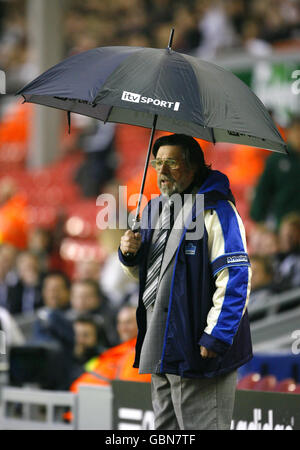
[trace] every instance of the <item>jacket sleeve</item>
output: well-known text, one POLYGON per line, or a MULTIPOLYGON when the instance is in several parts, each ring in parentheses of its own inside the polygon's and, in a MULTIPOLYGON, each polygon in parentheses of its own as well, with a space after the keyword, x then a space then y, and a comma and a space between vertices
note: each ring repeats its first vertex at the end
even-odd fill
MULTIPOLYGON (((133 256, 134 255, 127 256, 122 254, 120 247, 118 249, 118 255, 121 266, 125 273, 131 278, 135 279, 136 281, 139 280, 139 266, 143 260, 144 256, 145 236, 145 230, 143 227, 140 229, 141 237, 141 245, 137 253, 133 256)), ((142 218, 144 225, 144 212, 142 218)))
POLYGON ((238 328, 241 319, 245 311, 249 299, 251 282, 251 269, 246 247, 245 230, 241 219, 234 205, 228 201, 220 201, 218 207, 213 212, 207 211, 205 214, 205 224, 208 235, 208 248, 211 267, 215 283, 215 289, 212 301, 213 305, 210 310, 207 317, 207 325, 200 339, 199 344, 214 351, 219 354, 223 354, 231 345, 238 328))
POLYGON ((118 251, 118 255, 121 266, 125 273, 131 278, 135 279, 136 281, 139 280, 139 267, 142 262, 146 256, 145 254, 145 250, 146 232, 148 228, 148 218, 150 211, 151 200, 146 206, 143 211, 142 215, 142 219, 140 231, 141 235, 141 246, 137 253, 133 256, 129 256, 123 255, 119 246, 118 251))
POLYGON ((137 281, 139 278, 139 261, 138 254, 133 257, 129 256, 129 257, 123 255, 119 247, 118 252, 118 254, 121 265, 122 268, 127 275, 137 281))

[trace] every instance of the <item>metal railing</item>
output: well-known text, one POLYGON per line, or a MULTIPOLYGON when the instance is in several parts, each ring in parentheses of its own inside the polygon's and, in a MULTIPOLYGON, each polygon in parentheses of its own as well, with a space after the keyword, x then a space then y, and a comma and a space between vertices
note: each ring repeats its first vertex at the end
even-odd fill
POLYGON ((300 287, 280 294, 269 296, 263 304, 259 305, 255 305, 250 309, 249 313, 251 332, 254 351, 266 351, 291 350, 292 340, 292 333, 296 330, 300 329, 300 287), (253 320, 257 314, 264 316, 261 319, 253 320))
POLYGON ((68 411, 74 412, 76 405, 76 395, 69 392, 62 392, 44 391, 36 389, 4 387, 2 391, 1 413, 0 420, 0 428, 7 430, 11 429, 18 430, 58 429, 63 430, 75 429, 76 424, 73 422, 67 424, 64 420, 64 414, 68 411))
POLYGON ((271 296, 267 296, 264 300, 262 304, 256 304, 252 307, 248 307, 248 312, 250 320, 258 314, 265 313, 267 317, 276 314, 280 308, 284 307, 288 307, 295 303, 295 301, 299 300, 299 307, 300 305, 300 288, 296 288, 291 290, 283 292, 279 294, 275 294, 271 296))
POLYGON ((98 430, 111 429, 112 423, 112 394, 110 386, 105 386, 81 385, 78 393, 59 391, 50 391, 26 387, 26 388, 2 387, 2 398, 0 408, 0 430, 88 430, 98 430))

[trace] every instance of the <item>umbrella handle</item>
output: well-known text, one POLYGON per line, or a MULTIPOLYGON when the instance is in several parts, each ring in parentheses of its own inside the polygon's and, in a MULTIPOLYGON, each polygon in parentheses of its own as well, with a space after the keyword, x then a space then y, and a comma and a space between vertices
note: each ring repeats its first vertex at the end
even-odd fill
MULTIPOLYGON (((146 176, 150 158, 153 141, 154 136, 156 129, 156 125, 158 116, 156 113, 154 116, 152 128, 148 146, 147 154, 145 163, 143 176, 140 191, 137 208, 135 217, 132 224, 131 229, 134 232, 139 232, 140 228, 140 212, 141 202, 143 194, 145 184, 146 176)), ((132 254, 128 253, 124 256, 132 256, 132 254)))

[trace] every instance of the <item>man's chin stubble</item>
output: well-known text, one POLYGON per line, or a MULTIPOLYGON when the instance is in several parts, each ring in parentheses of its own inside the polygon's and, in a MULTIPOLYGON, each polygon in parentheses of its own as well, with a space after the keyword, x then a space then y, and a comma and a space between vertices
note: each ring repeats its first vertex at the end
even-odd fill
POLYGON ((177 191, 176 186, 172 186, 174 187, 172 189, 168 189, 162 188, 160 185, 159 188, 161 192, 162 195, 165 196, 170 197, 171 195, 176 193, 177 191))

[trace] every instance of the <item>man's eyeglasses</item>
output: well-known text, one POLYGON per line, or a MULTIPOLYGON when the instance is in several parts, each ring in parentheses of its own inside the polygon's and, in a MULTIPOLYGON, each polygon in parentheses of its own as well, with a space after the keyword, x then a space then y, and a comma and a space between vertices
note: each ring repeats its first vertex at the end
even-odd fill
POLYGON ((157 170, 161 170, 164 164, 170 169, 174 170, 179 168, 180 166, 180 161, 173 159, 168 159, 170 158, 164 159, 158 159, 160 158, 152 160, 151 159, 150 163, 153 168, 157 170))

